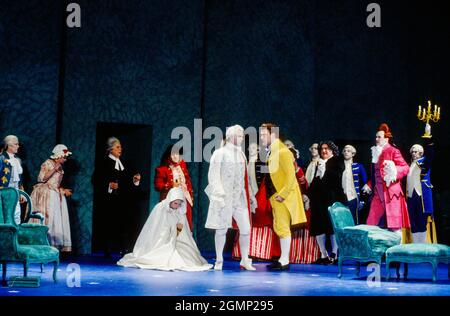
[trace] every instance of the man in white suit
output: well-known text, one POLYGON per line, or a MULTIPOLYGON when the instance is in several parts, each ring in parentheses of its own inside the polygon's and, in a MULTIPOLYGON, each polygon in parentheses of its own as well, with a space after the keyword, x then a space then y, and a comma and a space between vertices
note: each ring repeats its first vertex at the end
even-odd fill
POLYGON ((241 126, 237 125, 227 128, 226 135, 226 140, 224 145, 213 153, 210 162, 210 166, 208 174, 208 185, 205 191, 210 200, 207 219, 205 226, 207 228, 215 230, 215 238, 216 260, 214 270, 222 270, 223 264, 223 251, 225 244, 227 230, 233 226, 232 221, 234 218, 239 230, 239 236, 240 250, 242 259, 240 265, 241 269, 253 271, 257 270, 252 266, 251 261, 248 257, 250 241, 250 212, 254 212, 256 208, 256 201, 249 185, 247 169, 247 162, 241 147, 244 137, 244 131, 241 126))

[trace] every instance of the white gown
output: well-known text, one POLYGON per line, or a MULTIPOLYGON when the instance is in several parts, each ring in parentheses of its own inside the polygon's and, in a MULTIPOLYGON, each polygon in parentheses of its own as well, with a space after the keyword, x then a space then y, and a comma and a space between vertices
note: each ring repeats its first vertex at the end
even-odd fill
POLYGON ((149 269, 165 270, 202 271, 211 269, 212 265, 208 263, 201 255, 192 236, 186 217, 186 204, 183 191, 179 188, 173 188, 169 192, 165 200, 161 201, 154 207, 141 232, 134 247, 133 252, 126 255, 116 263, 125 267, 131 267, 149 269), (175 210, 170 208, 169 203, 175 200, 183 200, 182 206, 175 210), (184 227, 177 236, 177 223, 181 223, 184 227))

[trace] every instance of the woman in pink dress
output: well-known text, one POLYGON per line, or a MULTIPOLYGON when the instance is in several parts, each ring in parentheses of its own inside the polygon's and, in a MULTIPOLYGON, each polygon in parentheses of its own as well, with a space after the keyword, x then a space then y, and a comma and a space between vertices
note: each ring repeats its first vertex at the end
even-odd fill
MULTIPOLYGON (((62 167, 68 156, 72 154, 65 145, 60 144, 55 146, 50 157, 42 165, 38 177, 38 182, 34 187, 31 196, 34 210, 41 213, 45 217, 44 224, 49 227, 48 234, 51 245, 57 248, 62 252, 70 252, 72 249, 70 227, 66 197, 70 197, 72 194, 71 190, 62 188, 60 185, 64 174, 62 167)), ((37 220, 32 220, 32 222, 37 222, 37 220)))

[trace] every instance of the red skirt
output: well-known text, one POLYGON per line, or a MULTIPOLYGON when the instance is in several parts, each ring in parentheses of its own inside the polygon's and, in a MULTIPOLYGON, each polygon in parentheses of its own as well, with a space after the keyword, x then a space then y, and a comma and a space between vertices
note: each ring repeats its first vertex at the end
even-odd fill
MULTIPOLYGON (((260 227, 254 225, 251 229, 250 238, 249 257, 256 260, 269 261, 281 256, 281 251, 279 238, 272 229, 272 225, 260 227)), ((308 228, 293 231, 292 234, 290 256, 290 263, 296 263, 309 264, 314 262, 320 257, 320 250, 314 236, 310 236, 308 228)), ((235 239, 232 255, 233 258, 240 260, 239 232, 237 233, 235 239)), ((310 211, 306 211, 306 215, 309 223, 310 211)))

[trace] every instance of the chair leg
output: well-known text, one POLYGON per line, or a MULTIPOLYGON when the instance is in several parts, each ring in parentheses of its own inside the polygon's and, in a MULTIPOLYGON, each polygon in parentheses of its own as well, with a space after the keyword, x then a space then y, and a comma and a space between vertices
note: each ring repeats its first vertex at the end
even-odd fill
POLYGON ((3 262, 2 265, 2 285, 6 286, 6 278, 7 266, 6 262, 3 262))
POLYGON ((392 263, 388 260, 386 260, 386 281, 388 281, 390 277, 390 263, 392 263))
POLYGON ((396 271, 397 279, 398 281, 400 278, 400 266, 401 266, 400 262, 395 262, 396 271))
POLYGON ((408 274, 408 263, 404 263, 404 280, 407 280, 408 274))
POLYGON ((58 260, 54 262, 53 277, 54 282, 56 283, 57 281, 57 272, 59 265, 59 260, 58 260))
POLYGON ((26 261, 23 263, 24 273, 23 271, 24 277, 27 277, 28 273, 29 264, 28 261, 26 261))
POLYGON ((450 262, 446 263, 448 264, 448 277, 450 280, 450 262))
POLYGON ((356 276, 359 277, 360 275, 361 263, 359 262, 357 262, 356 269, 356 276))
POLYGON ((343 261, 342 256, 339 256, 338 259, 338 278, 341 278, 342 276, 342 265, 343 261))
POLYGON ((41 263, 40 266, 40 272, 43 273, 43 263, 41 263))
POLYGON ((433 270, 432 275, 433 273, 432 278, 433 282, 436 282, 437 278, 437 270, 438 266, 437 262, 433 261, 432 263, 431 261, 432 267, 432 272, 433 270))

